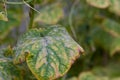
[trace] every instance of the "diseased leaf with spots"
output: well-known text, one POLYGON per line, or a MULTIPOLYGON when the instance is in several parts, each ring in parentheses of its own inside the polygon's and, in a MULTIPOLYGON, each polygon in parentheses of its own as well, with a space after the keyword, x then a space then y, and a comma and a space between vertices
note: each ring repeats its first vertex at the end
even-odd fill
MULTIPOLYGON (((0 80, 19 80, 23 80, 21 73, 21 72, 15 65, 14 66, 12 62, 1 62, 0 60, 0 80), (1 78, 2 78, 3 79, 1 79, 1 78)), ((5 61, 5 60, 4 59, 4 61, 5 61)))
POLYGON ((22 71, 23 70, 20 70, 17 66, 13 64, 12 57, 8 57, 8 55, 6 58, 5 54, 9 53, 7 54, 11 53, 9 52, 10 50, 3 48, 5 49, 0 49, 0 80, 23 80, 22 71), (8 51, 7 52, 7 50, 8 50, 8 51))
POLYGON ((95 7, 100 8, 107 8, 109 5, 110 4, 109 0, 87 0, 87 3, 95 7))
POLYGON ((17 63, 25 62, 26 61, 28 66, 32 72, 36 77, 39 80, 51 80, 59 77, 63 75, 68 71, 72 64, 75 60, 80 55, 79 53, 83 52, 83 50, 69 35, 64 28, 58 27, 46 27, 48 28, 37 29, 33 29, 25 33, 19 40, 15 49, 16 55, 14 62, 14 63, 18 64, 17 63))
POLYGON ((11 59, 4 58, 0 58, 0 80, 23 80, 21 75, 21 71, 11 62, 9 60, 11 59))

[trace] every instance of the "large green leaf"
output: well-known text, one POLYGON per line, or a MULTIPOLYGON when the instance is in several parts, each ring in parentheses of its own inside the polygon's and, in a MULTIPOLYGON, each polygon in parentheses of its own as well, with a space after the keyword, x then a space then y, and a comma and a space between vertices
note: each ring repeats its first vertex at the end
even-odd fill
POLYGON ((34 21, 35 23, 42 22, 40 23, 51 24, 56 24, 63 16, 64 15, 63 12, 62 8, 60 4, 53 4, 51 5, 46 7, 41 10, 39 15, 37 15, 34 21))
POLYGON ((48 80, 57 78, 63 75, 68 71, 71 66, 71 65, 78 56, 79 58, 79 53, 83 52, 83 50, 69 35, 64 28, 58 27, 48 27, 50 28, 40 29, 33 29, 25 33, 19 40, 15 49, 16 53, 16 57, 15 58, 14 63, 20 63, 25 61, 26 60, 28 66, 32 72, 36 77, 39 80, 48 80))
POLYGON ((104 26, 102 28, 106 31, 110 33, 112 35, 116 37, 120 37, 120 24, 114 21, 115 20, 105 19, 102 24, 104 26))
POLYGON ((107 8, 108 7, 110 2, 108 1, 110 0, 87 0, 87 4, 88 3, 93 6, 100 8, 107 8))

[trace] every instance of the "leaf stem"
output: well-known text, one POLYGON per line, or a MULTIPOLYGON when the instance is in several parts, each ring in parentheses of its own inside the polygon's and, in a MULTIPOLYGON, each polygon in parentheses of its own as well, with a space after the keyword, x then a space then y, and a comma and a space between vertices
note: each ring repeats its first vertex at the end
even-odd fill
POLYGON ((6 19, 6 21, 8 21, 7 12, 6 1, 7 0, 3 0, 4 4, 4 8, 6 19))
MULTIPOLYGON (((25 1, 23 0, 24 4, 26 5, 38 13, 40 13, 40 12, 30 5, 25 1)), ((32 1, 34 2, 36 0, 32 1)))
POLYGON ((78 2, 78 0, 74 1, 74 3, 72 5, 71 10, 69 14, 69 19, 68 17, 69 21, 68 19, 70 27, 74 38, 77 40, 77 38, 75 30, 73 26, 72 19, 73 16, 72 15, 74 11, 75 7, 75 6, 78 2))
MULTIPOLYGON (((7 1, 4 3, 8 4, 17 5, 24 4, 24 2, 9 2, 7 1)), ((33 0, 27 0, 26 2, 28 3, 32 1, 33 0)))
POLYGON ((30 17, 30 21, 29 21, 29 29, 33 28, 33 20, 34 20, 34 10, 33 10, 34 9, 34 2, 35 2, 35 0, 33 0, 32 2, 30 2, 29 6, 32 6, 30 7, 29 16, 30 17), (31 8, 32 7, 32 8, 31 8))

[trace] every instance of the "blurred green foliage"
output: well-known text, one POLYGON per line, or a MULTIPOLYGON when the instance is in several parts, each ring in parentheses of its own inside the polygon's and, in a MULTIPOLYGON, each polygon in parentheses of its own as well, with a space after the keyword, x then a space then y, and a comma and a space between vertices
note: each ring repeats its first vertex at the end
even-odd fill
MULTIPOLYGON (((120 80, 120 50, 120 0, 42 0, 35 0, 35 4, 34 2, 35 7, 40 13, 34 11, 35 15, 33 23, 33 28, 42 28, 43 26, 54 25, 58 24, 64 26, 72 37, 78 43, 83 47, 85 51, 85 55, 76 60, 76 61, 71 67, 67 74, 57 80, 120 80)), ((7 15, 8 21, 1 21, 7 19, 3 18, 7 16, 2 14, 3 9, 0 10, 0 48, 6 47, 10 45, 13 47, 14 46, 15 46, 19 36, 23 34, 18 31, 22 27, 23 33, 27 31, 23 27, 24 21, 21 21, 24 19, 29 17, 28 14, 23 14, 27 11, 29 11, 27 6, 27 8, 26 9, 26 4, 16 5, 8 4, 4 4, 7 5, 7 15), (17 36, 13 37, 13 34, 17 36)), ((20 69, 21 67, 23 71, 22 73, 18 73, 14 76, 14 80, 18 80, 20 79, 15 79, 17 75, 24 75, 24 79, 23 80, 31 79, 32 80, 36 80, 34 76, 31 74, 29 70, 23 68, 23 67, 19 66, 20 69)), ((0 69, 4 66, 8 66, 12 64, 11 69, 14 65, 9 62, 8 64, 7 64, 0 59, 0 69), (2 64, 5 63, 4 65, 2 64)), ((7 72, 5 73, 0 71, 0 79, 4 80, 6 80, 7 75, 5 74, 11 74, 7 72), (5 75, 4 79, 1 76, 5 75)), ((0 58, 4 51, 0 50, 0 58)), ((11 70, 6 67, 5 71, 6 70, 11 70)), ((2 2, 0 0, 0 7, 2 2)), ((29 21, 29 18, 25 20, 29 21)), ((19 80, 22 80, 22 76, 21 79, 19 80)), ((25 62, 24 65, 26 65, 25 62)), ((12 0, 7 0, 10 1, 12 0)), ((16 0, 19 1, 21 0, 16 0)))

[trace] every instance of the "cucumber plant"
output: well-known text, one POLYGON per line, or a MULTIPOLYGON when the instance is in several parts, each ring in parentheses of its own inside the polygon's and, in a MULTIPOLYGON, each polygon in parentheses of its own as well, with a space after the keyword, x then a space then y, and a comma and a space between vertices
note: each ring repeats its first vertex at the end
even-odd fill
POLYGON ((120 60, 118 54, 120 51, 120 0, 0 0, 0 80, 120 80, 120 71, 119 66, 120 60), (87 53, 83 56, 80 56, 85 53, 83 52, 87 53))
MULTIPOLYGON (((0 51, 1 52, 0 61, 0 79, 3 80, 31 80, 35 79, 42 80, 51 80, 56 79, 66 74, 74 62, 80 55, 83 51, 82 47, 74 40, 69 35, 67 31, 62 27, 57 25, 53 25, 45 27, 39 28, 33 27, 34 14, 34 10, 35 11, 39 12, 34 8, 34 2, 36 2, 32 0, 28 1, 28 2, 23 0, 23 2, 6 2, 6 0, 3 0, 3 4, 4 9, 0 13, 0 19, 6 21, 7 21, 7 15, 6 7, 4 7, 4 5, 9 4, 25 4, 29 6, 30 8, 29 17, 30 15, 30 20, 28 30, 17 40, 17 44, 13 47, 11 48, 9 47, 0 51), (26 71, 24 67, 24 65, 26 65, 29 71, 26 71), (27 75, 29 75, 29 77, 25 79, 25 78, 23 77, 27 75), (33 73, 33 77, 31 76, 33 73), (31 74, 29 73, 30 71, 31 73, 31 74), (25 71, 25 75, 24 73, 25 71)), ((52 12, 48 14, 50 14, 53 16, 54 16, 54 12, 52 12)), ((55 23, 57 21, 55 20, 51 20, 55 23)), ((59 11, 59 7, 57 11, 57 9, 55 10, 56 12, 59 11)), ((42 15, 45 17, 46 17, 46 15, 42 15)), ((58 16, 59 19, 59 15, 55 15, 58 16)))

